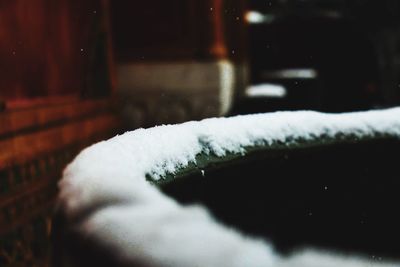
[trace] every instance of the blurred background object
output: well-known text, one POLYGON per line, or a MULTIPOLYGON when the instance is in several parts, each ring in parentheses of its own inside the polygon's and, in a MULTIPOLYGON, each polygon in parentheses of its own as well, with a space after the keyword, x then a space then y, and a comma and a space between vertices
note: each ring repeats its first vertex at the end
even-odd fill
POLYGON ((261 110, 292 109, 313 109, 331 112, 340 112, 395 105, 399 103, 400 66, 399 62, 400 32, 400 2, 388 0, 389 1, 351 0, 347 1, 333 0, 276 0, 272 1, 250 0, 245 16, 248 25, 247 29, 249 46, 248 53, 251 84, 277 84, 285 87, 287 92, 284 99, 245 99, 237 113, 245 112, 249 113, 261 110))
POLYGON ((138 5, 135 1, 120 0, 111 2, 112 31, 116 63, 117 91, 122 100, 122 112, 130 127, 148 126, 157 123, 173 123, 213 116, 227 115, 231 107, 235 93, 246 84, 243 17, 244 1, 236 0, 231 1, 213 0, 192 0, 188 1, 178 0, 164 1, 160 0, 144 2, 138 5))
POLYGON ((22 0, 0 0, 0 171, 0 266, 48 266, 48 261, 50 246, 51 219, 55 197, 57 193, 57 182, 65 165, 83 148, 95 142, 112 136, 121 131, 119 121, 112 103, 112 97, 111 50, 107 19, 108 13, 107 2, 98 0, 78 1, 61 0, 57 1, 47 0, 26 1, 22 0))
POLYGON ((216 116, 284 110, 311 109, 332 112, 350 111, 392 106, 400 104, 400 2, 396 0, 373 1, 369 0, 159 0, 140 1, 122 0, 58 0, 1 0, 0 5, 0 245, 0 265, 45 266, 49 249, 50 215, 56 190, 56 184, 63 168, 81 148, 124 131, 158 124, 173 123, 216 116))

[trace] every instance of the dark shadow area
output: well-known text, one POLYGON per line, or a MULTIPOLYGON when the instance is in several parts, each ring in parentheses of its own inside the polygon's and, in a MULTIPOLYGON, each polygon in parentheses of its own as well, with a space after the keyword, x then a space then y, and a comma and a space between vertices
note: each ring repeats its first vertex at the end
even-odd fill
MULTIPOLYGON (((382 102, 381 96, 378 87, 379 82, 377 58, 371 42, 367 37, 366 33, 356 27, 353 21, 328 18, 311 14, 292 14, 279 18, 271 24, 260 24, 249 27, 249 54, 251 70, 251 84, 266 83, 283 84, 289 93, 280 109, 312 109, 330 112, 338 112, 369 109, 382 102), (284 77, 270 77, 277 70, 287 70, 306 69, 314 70, 318 76, 312 79, 288 79, 284 77)), ((260 105, 259 112, 265 111, 260 105)), ((265 107, 271 106, 266 103, 265 107)))
POLYGON ((313 148, 269 152, 265 151, 245 160, 241 160, 227 167, 211 171, 205 170, 205 176, 198 174, 176 180, 172 183, 163 186, 163 191, 183 203, 204 203, 219 220, 248 234, 264 237, 272 241, 278 250, 284 253, 305 246, 309 246, 346 252, 367 254, 372 257, 399 258, 400 252, 397 243, 400 237, 398 209, 399 176, 398 161, 400 154, 400 141, 377 140, 354 144, 346 144, 313 148))

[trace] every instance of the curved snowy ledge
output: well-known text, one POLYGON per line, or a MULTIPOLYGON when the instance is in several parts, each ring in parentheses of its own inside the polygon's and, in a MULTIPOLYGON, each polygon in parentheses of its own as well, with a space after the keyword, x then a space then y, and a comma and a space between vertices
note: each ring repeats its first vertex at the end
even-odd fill
POLYGON ((352 142, 384 137, 400 139, 400 107, 386 110, 340 114, 325 114, 307 111, 297 112, 283 112, 214 119, 136 130, 99 143, 83 150, 66 169, 60 184, 59 205, 69 225, 83 235, 103 244, 125 262, 141 263, 147 266, 232 266, 363 266, 376 264, 352 258, 335 257, 314 252, 301 253, 285 259, 275 255, 268 244, 263 241, 249 237, 225 227, 214 221, 204 208, 199 206, 182 206, 172 199, 162 194, 148 179, 158 183, 167 177, 171 179, 190 166, 196 166, 199 155, 205 156, 210 162, 244 156, 252 151, 261 149, 288 148, 326 144, 334 142, 352 142))

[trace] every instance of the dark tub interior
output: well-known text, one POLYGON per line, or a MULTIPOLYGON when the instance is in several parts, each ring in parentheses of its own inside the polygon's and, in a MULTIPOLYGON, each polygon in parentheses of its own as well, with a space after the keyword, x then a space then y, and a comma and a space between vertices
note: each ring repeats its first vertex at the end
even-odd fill
POLYGON ((400 259, 400 248, 398 244, 400 237, 399 199, 400 195, 400 140, 375 140, 349 144, 322 145, 317 147, 289 150, 285 149, 279 150, 258 152, 222 167, 205 169, 203 176, 200 170, 195 174, 177 179, 173 182, 161 186, 163 191, 182 203, 204 203, 217 219, 246 233, 263 237, 271 241, 279 252, 286 253, 294 249, 309 246, 349 253, 360 253, 378 259, 400 259))

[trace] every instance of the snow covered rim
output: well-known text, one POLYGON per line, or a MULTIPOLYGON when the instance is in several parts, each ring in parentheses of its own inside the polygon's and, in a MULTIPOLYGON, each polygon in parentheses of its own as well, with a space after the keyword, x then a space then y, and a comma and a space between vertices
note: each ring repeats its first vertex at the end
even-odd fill
POLYGON ((196 155, 195 160, 190 162, 184 166, 178 166, 176 170, 172 172, 165 172, 161 178, 158 174, 148 173, 146 175, 146 180, 158 186, 162 186, 166 184, 172 183, 177 179, 184 178, 197 173, 204 175, 204 171, 228 167, 236 162, 239 162, 246 158, 259 155, 268 154, 275 157, 280 157, 290 151, 301 150, 346 144, 356 144, 365 143, 371 141, 386 140, 400 140, 400 136, 389 133, 377 132, 371 135, 360 136, 357 134, 346 134, 339 132, 333 136, 322 135, 313 139, 306 139, 302 138, 294 139, 288 139, 287 142, 277 141, 269 143, 262 143, 255 145, 243 147, 243 151, 237 152, 226 152, 223 156, 219 156, 207 149, 196 155))
MULTIPOLYGON (((267 124, 268 121, 276 124, 276 117, 274 121, 270 116, 276 116, 281 118, 280 126, 269 125, 271 131, 275 131, 277 133, 264 138, 247 133, 247 140, 241 136, 237 139, 241 142, 235 146, 231 146, 228 142, 226 147, 220 144, 215 144, 215 139, 211 138, 207 135, 198 135, 198 142, 202 145, 203 149, 190 161, 186 164, 177 164, 173 170, 161 174, 157 168, 146 173, 146 179, 150 182, 159 185, 172 182, 177 179, 196 173, 202 173, 205 169, 214 168, 218 168, 230 163, 260 152, 267 151, 273 153, 279 152, 284 153, 289 150, 304 149, 342 144, 353 144, 375 140, 384 140, 393 139, 400 140, 400 116, 400 107, 381 111, 358 112, 343 114, 326 114, 308 111, 292 112, 278 112, 267 114, 250 115, 227 119, 218 119, 221 120, 237 120, 252 116, 264 116, 267 124), (294 122, 296 112, 299 120, 294 122), (310 126, 309 133, 304 129, 310 126), (281 129, 284 135, 278 133, 281 129), (321 119, 318 124, 316 120, 321 119)), ((213 119, 207 119, 199 123, 206 122, 213 119)), ((254 129, 263 125, 258 124, 254 129)), ((237 129, 236 131, 243 131, 243 127, 241 130, 237 129)))
POLYGON ((163 194, 147 180, 157 183, 174 179, 194 167, 201 168, 210 163, 221 163, 250 154, 254 151, 267 149, 298 148, 342 142, 357 142, 379 138, 400 139, 400 107, 385 110, 339 114, 325 114, 308 111, 249 115, 230 118, 208 119, 201 121, 136 130, 99 143, 83 150, 66 169, 60 183, 59 206, 71 227, 84 235, 105 244, 125 261, 146 263, 152 266, 337 266, 363 266, 371 263, 353 258, 346 258, 313 252, 303 253, 287 258, 281 258, 273 252, 268 243, 245 235, 221 225, 213 220, 204 207, 196 206, 183 206, 163 194), (200 158, 206 159, 203 163, 199 162, 200 158), (229 258, 220 256, 229 254, 229 258))

